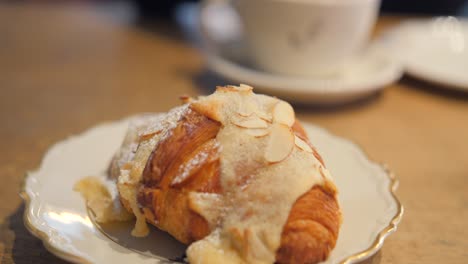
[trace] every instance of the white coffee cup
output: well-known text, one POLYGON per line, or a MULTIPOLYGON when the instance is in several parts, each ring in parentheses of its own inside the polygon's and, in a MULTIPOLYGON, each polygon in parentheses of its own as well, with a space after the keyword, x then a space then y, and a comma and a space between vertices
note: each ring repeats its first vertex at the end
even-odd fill
POLYGON ((309 77, 335 74, 365 47, 368 42, 371 31, 375 23, 379 11, 380 0, 231 0, 230 2, 235 9, 240 19, 243 34, 242 38, 246 45, 248 55, 256 66, 266 71, 285 75, 304 76, 309 77))

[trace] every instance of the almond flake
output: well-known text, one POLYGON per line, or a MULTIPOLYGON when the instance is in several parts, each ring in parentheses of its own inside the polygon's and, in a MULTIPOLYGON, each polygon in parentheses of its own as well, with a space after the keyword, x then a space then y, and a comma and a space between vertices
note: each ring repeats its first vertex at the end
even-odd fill
POLYGON ((268 123, 254 115, 252 117, 248 118, 233 119, 232 122, 234 124, 239 127, 246 128, 266 128, 268 127, 268 123))
POLYGON ((218 86, 216 87, 216 91, 229 92, 251 92, 253 91, 253 87, 244 84, 240 84, 239 86, 232 85, 222 86, 218 86))
POLYGON ((248 117, 252 116, 253 112, 242 111, 238 111, 237 114, 242 117, 248 117))
POLYGON ((312 153, 313 151, 309 144, 307 143, 303 140, 297 136, 295 136, 295 145, 300 149, 309 153, 312 153))
POLYGON ((293 149, 294 145, 294 135, 290 127, 282 124, 273 124, 272 126, 270 135, 267 147, 266 146, 265 159, 270 163, 276 163, 282 161, 288 157, 291 153, 293 149))
POLYGON ((274 106, 273 111, 273 118, 274 122, 284 124, 290 127, 294 124, 295 120, 295 116, 294 111, 291 105, 283 101, 280 101, 274 106))
POLYGON ((253 87, 245 84, 240 84, 238 88, 240 91, 253 91, 253 87))
POLYGON ((239 110, 236 113, 243 117, 248 117, 252 115, 254 113, 258 112, 258 105, 252 100, 245 99, 239 106, 239 110))
POLYGON ((250 128, 246 130, 246 133, 250 135, 258 138, 263 137, 269 134, 270 133, 268 129, 258 128, 250 128))
POLYGON ((220 122, 222 121, 222 117, 220 111, 221 108, 223 104, 222 101, 215 99, 205 99, 203 100, 199 100, 192 102, 191 101, 190 107, 191 109, 216 121, 220 122))
POLYGON ((258 117, 263 120, 269 123, 272 123, 272 118, 271 114, 266 113, 259 111, 258 110, 257 115, 258 117))

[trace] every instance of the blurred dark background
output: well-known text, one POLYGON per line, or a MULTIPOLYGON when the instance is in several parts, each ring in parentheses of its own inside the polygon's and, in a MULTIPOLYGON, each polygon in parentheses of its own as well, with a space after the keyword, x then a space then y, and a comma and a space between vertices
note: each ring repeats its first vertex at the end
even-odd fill
MULTIPOLYGON (((410 14, 433 15, 468 15, 468 1, 466 0, 382 0, 381 11, 383 13, 410 14)), ((186 1, 174 0, 151 1, 145 0, 143 1, 135 1, 141 14, 146 17, 170 17, 173 11, 178 4, 185 2, 200 2, 195 0, 186 1)))
MULTIPOLYGON (((386 14, 439 15, 468 16, 468 0, 382 0, 381 12, 386 14)), ((122 3, 133 6, 138 12, 140 18, 148 19, 153 18, 173 18, 173 13, 177 6, 183 3, 191 3, 202 2, 198 0, 113 0, 60 0, 7 0, 6 2, 14 3, 23 2, 38 2, 45 3, 72 2, 93 2, 101 4, 122 3)))

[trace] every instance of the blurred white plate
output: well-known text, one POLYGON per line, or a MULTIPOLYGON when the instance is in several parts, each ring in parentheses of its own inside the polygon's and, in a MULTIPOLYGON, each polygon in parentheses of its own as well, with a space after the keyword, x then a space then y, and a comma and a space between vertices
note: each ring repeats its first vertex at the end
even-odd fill
POLYGON ((410 75, 420 79, 442 85, 442 88, 452 88, 464 91, 468 91, 468 20, 460 19, 453 17, 436 17, 438 18, 419 20, 410 20, 402 23, 383 34, 382 43, 387 47, 394 57, 398 59, 404 64, 406 72, 410 75))
MULTIPOLYGON (((148 238, 136 238, 129 236, 133 223, 114 224, 98 227, 93 221, 80 195, 72 190, 73 184, 85 176, 96 175, 104 176, 110 159, 121 143, 127 127, 127 120, 117 122, 104 124, 53 145, 46 154, 39 169, 28 174, 22 195, 27 205, 24 214, 25 224, 32 233, 43 240, 44 245, 53 253, 62 258, 77 263, 111 263, 115 264, 138 263, 175 263, 177 258, 183 255, 185 247, 166 234, 153 228, 148 238)), ((358 146, 347 140, 337 137, 318 127, 305 124, 305 128, 322 155, 335 180, 340 193, 339 197, 344 219, 337 244, 330 257, 325 263, 354 263, 369 257, 382 247, 385 238, 395 231, 403 213, 403 209, 394 193, 398 182, 383 167, 369 160, 358 146)))

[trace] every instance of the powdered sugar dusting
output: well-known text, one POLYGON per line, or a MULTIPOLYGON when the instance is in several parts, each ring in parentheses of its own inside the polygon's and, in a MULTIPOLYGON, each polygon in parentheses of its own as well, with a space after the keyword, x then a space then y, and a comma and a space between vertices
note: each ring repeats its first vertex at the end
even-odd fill
POLYGON ((141 131, 145 130, 149 123, 155 122, 163 118, 165 114, 157 113, 146 113, 131 117, 129 122, 128 129, 120 149, 115 154, 111 163, 110 170, 110 174, 111 178, 115 178, 119 177, 121 168, 133 159, 136 151, 137 151, 139 139, 141 131))
POLYGON ((186 104, 181 106, 174 108, 166 114, 160 114, 147 119, 143 128, 139 132, 139 137, 152 134, 159 133, 165 134, 169 130, 174 129, 181 117, 188 109, 188 105, 186 104))
POLYGON ((110 174, 111 178, 115 178, 119 177, 121 169, 122 169, 133 160, 141 142, 146 139, 151 140, 158 141, 162 140, 168 136, 170 131, 174 128, 181 117, 188 109, 188 105, 184 105, 175 108, 167 113, 145 113, 131 117, 129 123, 127 133, 120 148, 114 156, 110 168, 110 174), (156 137, 156 135, 162 135, 162 137, 156 137))
POLYGON ((123 200, 127 201, 137 219, 135 227, 131 234, 135 236, 145 236, 148 232, 146 221, 144 216, 140 211, 137 201, 137 188, 141 180, 143 171, 150 154, 161 141, 170 136, 172 131, 177 125, 182 116, 188 111, 188 105, 183 105, 172 110, 165 114, 156 114, 141 116, 132 121, 127 135, 124 141, 122 149, 117 156, 117 162, 118 170, 117 174, 120 175, 118 183, 119 192, 123 200))
POLYGON ((177 175, 173 180, 171 184, 178 184, 186 180, 189 176, 193 174, 194 170, 198 169, 200 166, 200 164, 202 164, 206 161, 208 157, 208 153, 202 151, 202 152, 197 153, 188 163, 183 164, 179 167, 179 171, 177 175))

